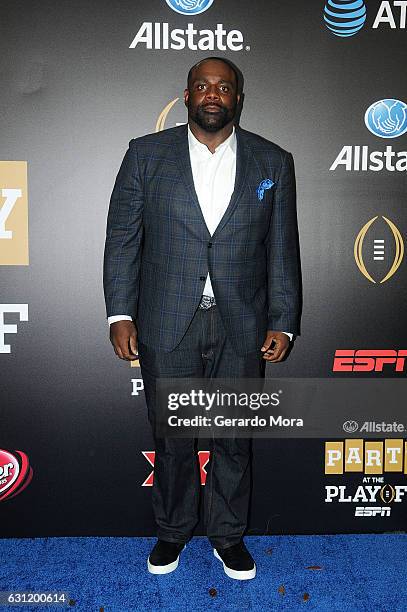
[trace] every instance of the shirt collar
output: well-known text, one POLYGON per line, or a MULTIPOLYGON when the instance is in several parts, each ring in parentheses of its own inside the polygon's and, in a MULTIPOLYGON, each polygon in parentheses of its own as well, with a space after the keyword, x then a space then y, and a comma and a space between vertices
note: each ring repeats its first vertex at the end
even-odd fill
MULTIPOLYGON (((194 135, 191 130, 188 124, 188 141, 190 150, 210 152, 207 146, 199 141, 194 135)), ((228 138, 216 147, 215 152, 224 147, 229 147, 234 154, 236 154, 236 133, 235 128, 233 125, 232 132, 228 138)))

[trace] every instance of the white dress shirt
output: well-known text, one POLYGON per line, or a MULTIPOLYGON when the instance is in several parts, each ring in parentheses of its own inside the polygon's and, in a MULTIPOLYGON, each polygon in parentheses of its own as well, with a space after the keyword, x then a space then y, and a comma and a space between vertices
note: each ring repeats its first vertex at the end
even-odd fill
MULTIPOLYGON (((207 226, 211 237, 228 207, 234 188, 236 171, 236 136, 234 127, 231 135, 215 149, 213 154, 206 145, 197 140, 188 126, 188 137, 190 157, 195 190, 207 226)), ((208 273, 203 291, 203 295, 214 296, 209 274, 208 273)))
MULTIPOLYGON (((236 170, 236 135, 234 126, 230 136, 217 147, 213 153, 194 136, 188 124, 188 142, 194 185, 198 200, 208 229, 212 236, 228 206, 234 189, 236 170)), ((214 296, 209 274, 208 273, 203 291, 203 295, 214 296)), ((127 315, 115 315, 108 318, 109 324, 121 320, 133 320, 127 315)), ((292 334, 284 331, 291 340, 292 334)))

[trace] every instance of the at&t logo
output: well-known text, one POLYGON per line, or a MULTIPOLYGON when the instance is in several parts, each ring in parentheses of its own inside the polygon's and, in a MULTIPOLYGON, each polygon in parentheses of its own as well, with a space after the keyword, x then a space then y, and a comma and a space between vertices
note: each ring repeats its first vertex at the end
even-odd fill
MULTIPOLYGON (((366 24, 367 12, 364 0, 326 0, 323 13, 323 21, 328 30, 335 36, 343 38, 348 38, 358 33, 366 24)), ((371 28, 376 29, 383 28, 384 30, 393 29, 405 29, 407 18, 407 0, 392 0, 394 1, 383 0, 374 16, 371 28)), ((373 5, 373 0, 369 1, 368 5, 373 5)))
MULTIPOLYGON (((407 171, 407 151, 394 151, 391 145, 386 146, 385 151, 375 150, 371 151, 368 145, 345 145, 340 152, 330 167, 330 171, 334 171, 340 166, 344 166, 346 171, 370 171, 377 172, 382 170, 403 172, 407 171)), ((404 102, 394 99, 384 99, 371 104, 365 113, 365 125, 373 134, 382 138, 395 138, 401 136, 407 132, 407 106, 404 102)))
POLYGON ((382 138, 394 138, 403 135, 407 130, 407 105, 402 101, 394 99, 385 99, 373 103, 367 110, 365 114, 365 123, 367 128, 374 134, 382 138))
POLYGON ((373 24, 371 28, 376 29, 383 25, 388 29, 389 27, 392 29, 406 29, 407 0, 393 0, 392 2, 385 0, 383 0, 380 5, 373 24))
POLYGON ((358 32, 364 25, 366 18, 366 8, 363 0, 357 0, 353 1, 345 0, 328 0, 325 5, 324 10, 324 21, 327 28, 335 35, 341 37, 347 37, 352 36, 358 32))
POLYGON ((175 11, 184 15, 194 15, 199 14, 209 9, 212 4, 214 0, 166 0, 167 4, 175 11))
MULTIPOLYGON (((129 46, 132 50, 140 45, 144 45, 147 49, 161 50, 181 50, 185 49, 205 51, 241 51, 244 47, 244 41, 242 32, 238 30, 227 30, 222 23, 218 23, 214 30, 207 28, 197 30, 193 23, 188 23, 186 27, 170 29, 169 23, 153 22, 144 22, 140 27, 129 46)), ((192 16, 197 15, 209 9, 213 3, 213 0, 166 0, 167 5, 173 10, 182 15, 192 16)), ((250 50, 250 46, 246 46, 245 50, 250 50)))

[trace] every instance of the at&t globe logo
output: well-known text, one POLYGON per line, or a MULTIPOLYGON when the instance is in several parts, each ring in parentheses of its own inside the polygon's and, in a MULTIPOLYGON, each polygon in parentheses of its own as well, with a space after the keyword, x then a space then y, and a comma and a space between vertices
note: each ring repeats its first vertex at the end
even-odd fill
POLYGON ((363 0, 356 0, 352 1, 346 0, 327 0, 324 9, 324 21, 327 28, 335 35, 341 37, 347 37, 352 36, 358 32, 364 25, 366 18, 366 8, 363 0))
POLYGON ((382 138, 393 138, 398 137, 407 132, 407 105, 402 101, 394 99, 383 99, 372 104, 367 110, 365 114, 365 123, 370 132, 382 138))
POLYGON ((166 0, 167 4, 176 12, 184 15, 196 15, 202 13, 208 9, 212 6, 214 0, 166 0))

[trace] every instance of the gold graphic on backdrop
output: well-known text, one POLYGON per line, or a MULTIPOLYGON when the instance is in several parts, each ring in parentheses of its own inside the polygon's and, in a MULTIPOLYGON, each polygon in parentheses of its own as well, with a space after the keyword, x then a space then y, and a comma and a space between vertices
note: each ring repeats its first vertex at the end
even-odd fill
POLYGON ((393 502, 394 499, 396 494, 395 490, 393 486, 387 483, 380 489, 380 497, 384 504, 388 504, 393 502))
POLYGON ((404 443, 403 439, 389 439, 385 441, 385 471, 394 472, 402 472, 403 468, 403 451, 404 443))
POLYGON ((334 474, 342 474, 354 472, 364 472, 364 474, 382 474, 385 472, 395 472, 402 473, 404 468, 404 474, 407 474, 407 441, 402 439, 385 439, 384 442, 380 440, 376 441, 360 439, 345 439, 345 442, 341 441, 325 441, 325 474, 329 475, 334 474), (405 453, 404 462, 403 461, 403 449, 405 453))
POLYGON ((28 209, 27 186, 27 161, 0 161, 0 265, 29 265, 28 237, 28 209))
POLYGON ((173 100, 167 104, 161 112, 156 123, 155 131, 157 132, 162 131, 165 129, 165 124, 167 117, 169 113, 173 107, 178 101, 180 97, 178 97, 173 100))
MULTIPOLYGON (((387 224, 389 226, 394 238, 395 244, 395 253, 393 262, 387 273, 381 281, 380 279, 380 284, 384 283, 392 277, 398 269, 403 259, 404 253, 404 243, 400 232, 393 222, 384 216, 381 217, 387 224)), ((363 259, 363 244, 365 236, 372 225, 378 218, 376 215, 365 224, 357 235, 354 245, 354 255, 356 263, 360 271, 370 282, 375 283, 377 282, 370 274, 367 269, 363 259)))
POLYGON ((372 474, 376 475, 383 474, 383 441, 372 441, 370 440, 365 442, 365 474, 372 474))

